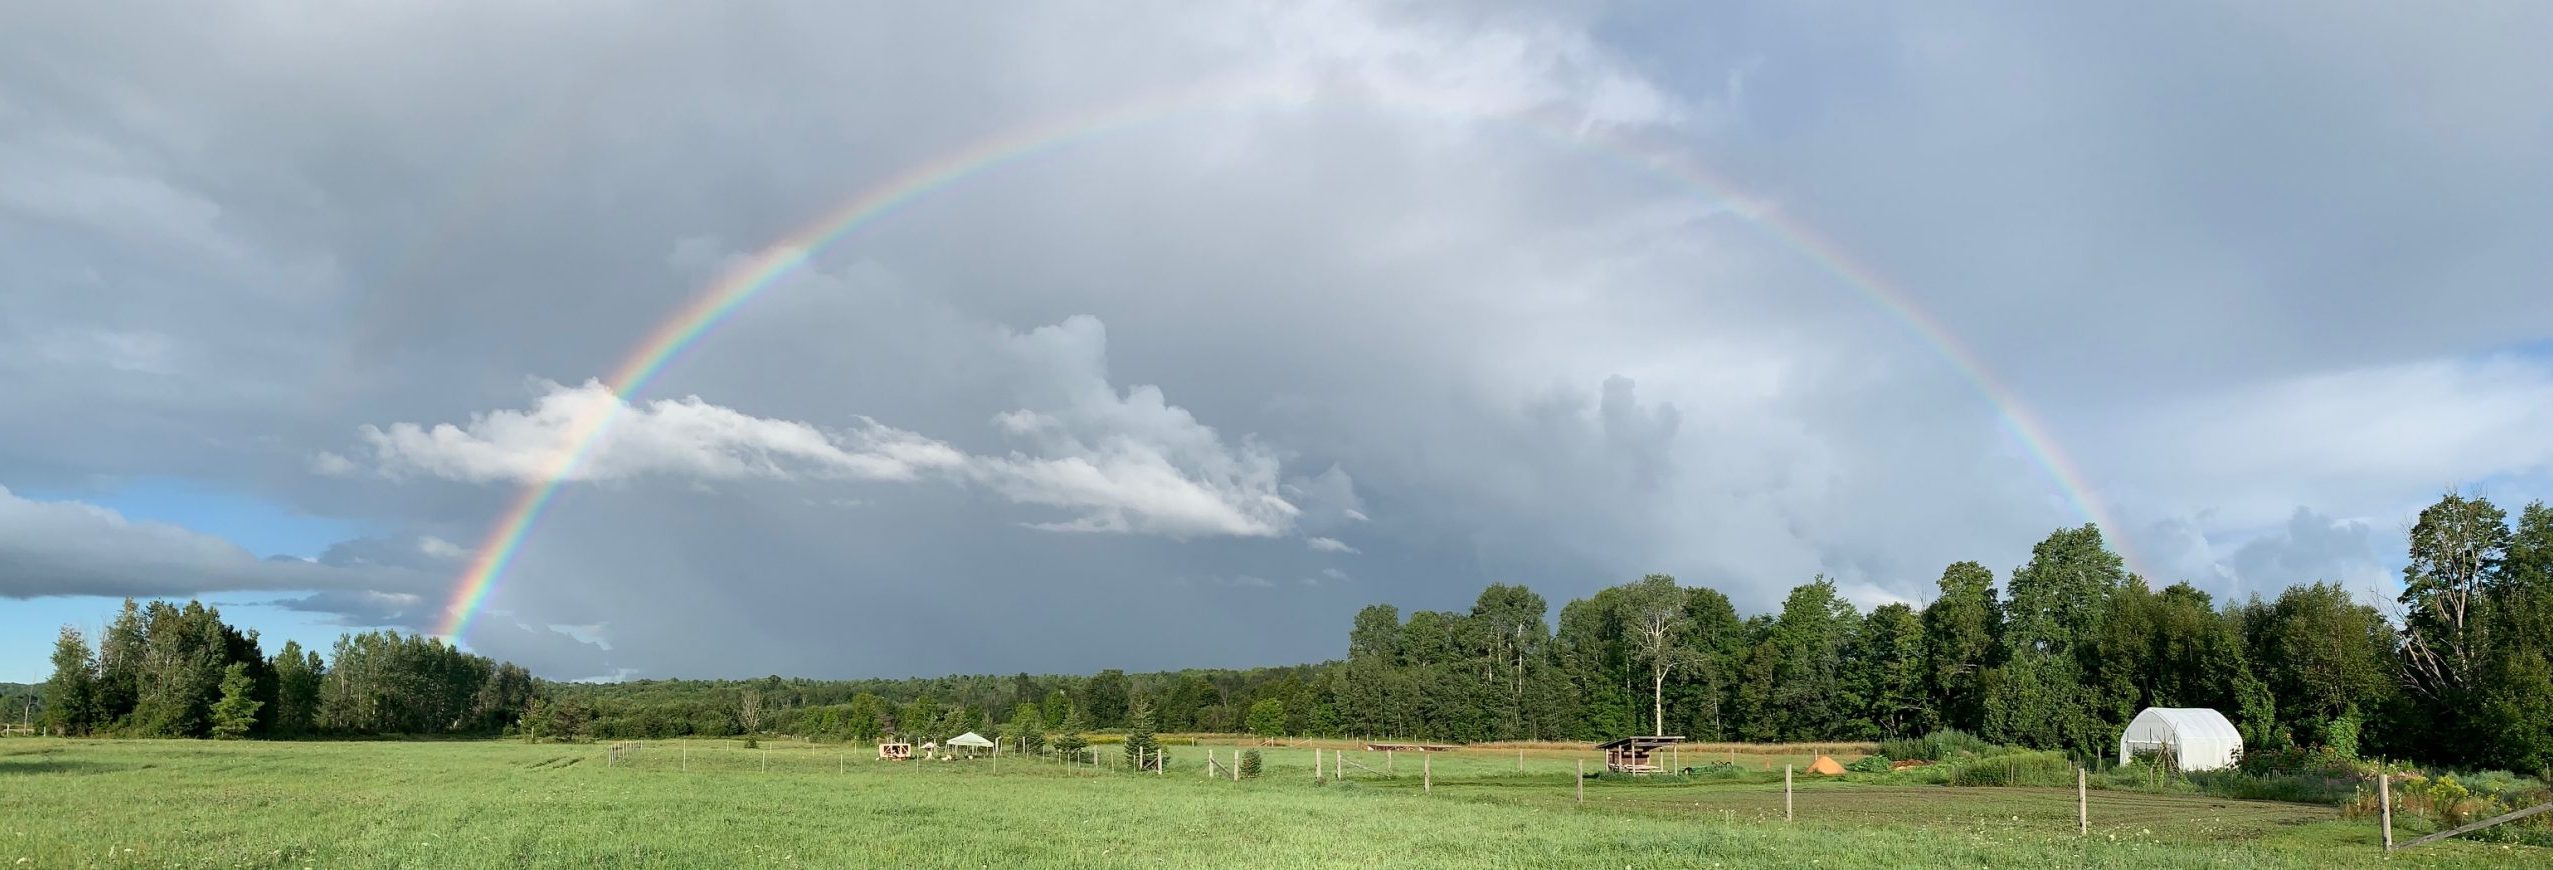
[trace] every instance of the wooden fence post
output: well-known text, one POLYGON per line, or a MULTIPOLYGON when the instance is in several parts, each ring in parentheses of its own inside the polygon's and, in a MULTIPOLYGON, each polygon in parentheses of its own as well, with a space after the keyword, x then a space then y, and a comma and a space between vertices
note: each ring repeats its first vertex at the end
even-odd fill
POLYGON ((687 773, 688 767, 688 748, 686 744, 681 750, 682 756, 682 770, 687 773))
POLYGON ((1241 763, 1242 755, 1242 750, 1236 748, 1233 753, 1233 765, 1231 771, 1231 778, 1233 782, 1239 782, 1242 777, 1241 763))
POLYGON ((1394 770, 1394 750, 1386 749, 1386 771, 1387 775, 1392 774, 1394 770))
POLYGON ((1784 797, 1785 819, 1786 823, 1794 819, 1793 805, 1792 765, 1785 764, 1784 769, 1784 797))
POLYGON ((1577 759, 1576 802, 1582 806, 1584 802, 1584 781, 1585 777, 1584 758, 1577 759))
POLYGON ((1432 754, 1422 751, 1423 793, 1432 793, 1432 754))
POLYGON ((2380 813, 2383 847, 2388 854, 2394 850, 2394 839, 2391 821, 2390 780, 2390 772, 2379 772, 2380 813))
POLYGON ((2086 784, 2086 770, 2078 767, 2078 811, 2079 835, 2088 836, 2088 794, 2086 784))
POLYGON ((1525 751, 1519 747, 1517 757, 1517 770, 1522 773, 1525 768, 1525 751))
POLYGON ((769 749, 763 749, 761 755, 761 766, 762 772, 767 773, 768 769, 769 749))

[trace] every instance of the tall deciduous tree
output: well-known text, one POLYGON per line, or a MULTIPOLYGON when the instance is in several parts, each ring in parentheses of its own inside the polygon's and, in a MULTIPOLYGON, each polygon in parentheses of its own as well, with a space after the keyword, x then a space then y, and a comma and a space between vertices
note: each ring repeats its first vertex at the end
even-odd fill
POLYGON ((1814 739, 1825 736, 1868 737, 1869 722, 1860 718, 1862 703, 1848 683, 1844 660, 1860 619, 1853 606, 1841 598, 1832 582, 1821 575, 1789 592, 1769 634, 1779 656, 1771 698, 1780 721, 1777 731, 1786 739, 1814 739))
POLYGON ((1986 672, 1995 665, 1996 641, 2002 630, 2002 615, 1992 573, 1980 563, 1969 561, 1949 565, 1938 580, 1939 597, 1922 612, 1926 666, 1926 686, 1940 724, 1973 732, 1981 729, 1984 721, 1986 672))
POLYGON ((1093 728, 1106 728, 1127 722, 1128 705, 1131 699, 1131 689, 1125 673, 1118 669, 1107 669, 1092 677, 1085 685, 1077 706, 1093 728))
POLYGON ((1917 735, 1933 726, 1933 710, 1927 701, 1923 622, 1910 605, 1893 602, 1874 609, 1863 622, 1848 663, 1858 677, 1853 681, 1866 706, 1866 716, 1881 738, 1917 735))
POLYGON ((2103 701, 2088 680, 2092 673, 2083 659, 2092 654, 2113 593, 2127 579, 2121 558, 2106 548, 2098 527, 2087 525, 2055 532, 2034 547, 2031 560, 2012 574, 2003 645, 2008 657, 2000 675, 1988 688, 1986 732, 1990 738, 2029 745, 2091 750, 2103 741, 2103 723, 2095 713, 2103 701))
POLYGON ((1687 596, 1670 575, 1652 574, 1625 588, 1622 600, 1622 621, 1637 659, 1646 665, 1652 700, 1651 730, 1653 734, 1664 734, 1664 690, 1667 677, 1678 668, 1693 665, 1697 657, 1682 629, 1686 628, 1685 609, 1687 596))
POLYGON ((2489 621, 2476 619, 2488 586, 2497 579, 2511 539, 2505 513, 2485 498, 2468 499, 2452 491, 2421 512, 2410 534, 2409 561, 2404 570, 2404 590, 2397 600, 2407 608, 2403 621, 2404 652, 2413 690, 2448 705, 2461 705, 2474 682, 2489 621))
POLYGON ((275 735, 289 737, 307 734, 315 727, 325 669, 324 665, 316 651, 306 651, 296 641, 288 640, 271 663, 277 682, 277 701, 272 717, 275 735))

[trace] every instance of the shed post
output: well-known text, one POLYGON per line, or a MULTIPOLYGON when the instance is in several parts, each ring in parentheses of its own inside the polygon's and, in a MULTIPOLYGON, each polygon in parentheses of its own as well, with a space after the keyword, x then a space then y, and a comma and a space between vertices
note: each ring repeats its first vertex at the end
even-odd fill
POLYGON ((1787 764, 1784 767, 1784 798, 1785 822, 1792 821, 1794 817, 1793 810, 1792 766, 1787 764))
POLYGON ((2384 849, 2388 854, 2394 850, 2393 832, 2391 823, 2390 778, 2389 772, 2379 772, 2380 822, 2382 828, 2382 840, 2384 849))
POLYGON ((1584 781, 1585 777, 1584 758, 1577 759, 1576 802, 1582 806, 1584 802, 1584 781))

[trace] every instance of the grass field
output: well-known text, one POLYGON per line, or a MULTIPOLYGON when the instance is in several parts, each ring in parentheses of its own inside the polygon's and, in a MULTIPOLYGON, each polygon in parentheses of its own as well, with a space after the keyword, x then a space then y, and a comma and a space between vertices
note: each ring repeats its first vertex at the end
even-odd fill
MULTIPOLYGON (((2188 796, 2092 792, 2093 835, 2077 837, 2071 790, 1936 787, 1802 778, 1795 797, 1797 822, 1781 822, 1781 753, 1741 754, 1742 766, 1770 757, 1777 770, 1711 778, 1589 781, 1586 806, 1575 804, 1571 773, 1587 751, 1529 747, 1520 773, 1514 748, 1394 756, 1391 778, 1350 767, 1349 782, 1315 785, 1309 748, 1268 749, 1265 776, 1240 783, 1202 778, 1205 746, 1172 746, 1170 773, 1143 775, 1031 761, 878 763, 869 747, 772 741, 755 750, 731 742, 649 743, 625 764, 611 764, 606 745, 535 745, 512 742, 245 743, 15 739, 0 741, 0 866, 446 867, 535 866, 1333 867, 1338 866, 1629 867, 2325 867, 2381 861, 2373 825, 2339 820, 2333 808, 2188 796)), ((2395 866, 2553 866, 2550 851, 2455 841, 2393 856, 2395 866)), ((1349 750, 1348 760, 1383 769, 1381 754, 1349 750)))

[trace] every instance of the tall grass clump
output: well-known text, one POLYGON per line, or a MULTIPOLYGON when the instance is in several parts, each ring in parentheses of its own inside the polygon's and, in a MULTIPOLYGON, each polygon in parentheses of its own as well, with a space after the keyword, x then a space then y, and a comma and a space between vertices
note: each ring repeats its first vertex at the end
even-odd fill
POLYGON ((2009 747, 2004 747, 1958 729, 1940 729, 1918 737, 1893 738, 1882 741, 1876 754, 1899 760, 1921 760, 1939 762, 1985 757, 2011 751, 2009 747))
POLYGON ((2074 760, 2060 751, 2028 751, 1957 762, 1947 780, 1949 785, 1966 787, 1985 786, 2070 787, 2076 784, 2074 760))

